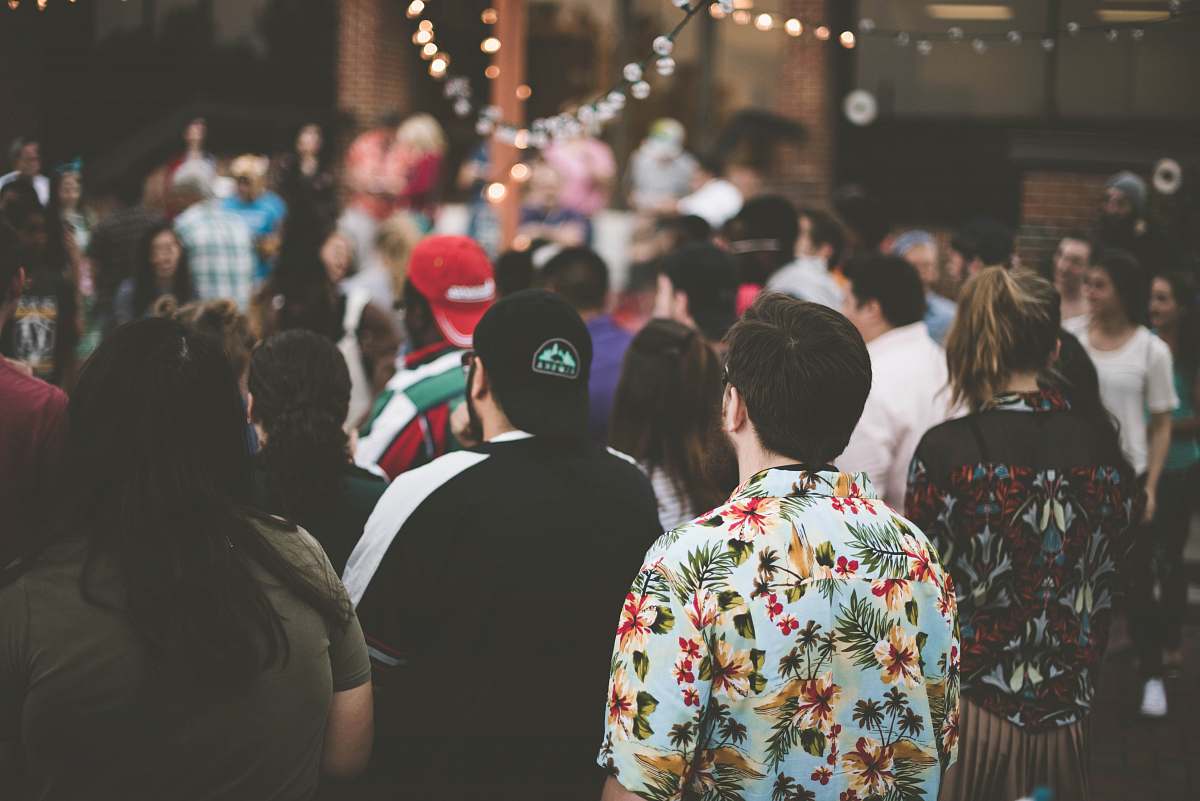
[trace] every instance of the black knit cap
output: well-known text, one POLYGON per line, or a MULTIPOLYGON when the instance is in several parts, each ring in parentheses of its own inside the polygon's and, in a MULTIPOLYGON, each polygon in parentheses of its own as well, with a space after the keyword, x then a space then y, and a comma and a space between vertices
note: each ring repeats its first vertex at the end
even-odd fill
POLYGON ((592 339, 580 315, 561 297, 543 290, 524 290, 505 297, 490 308, 477 325, 474 336, 474 350, 486 369, 500 405, 513 426, 530 434, 569 437, 587 437, 589 407, 588 384, 592 359, 592 339))

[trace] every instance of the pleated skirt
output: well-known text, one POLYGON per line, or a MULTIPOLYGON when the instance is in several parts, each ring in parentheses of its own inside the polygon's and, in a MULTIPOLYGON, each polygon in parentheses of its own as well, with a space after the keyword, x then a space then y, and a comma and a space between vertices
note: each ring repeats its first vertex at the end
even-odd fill
POLYGON ((1090 753, 1089 721, 1042 731, 1027 731, 965 698, 961 698, 959 750, 958 760, 949 770, 943 780, 939 801, 1014 801, 1031 796, 1035 788, 1048 786, 1053 792, 1053 801, 1088 801, 1088 761, 1090 753))

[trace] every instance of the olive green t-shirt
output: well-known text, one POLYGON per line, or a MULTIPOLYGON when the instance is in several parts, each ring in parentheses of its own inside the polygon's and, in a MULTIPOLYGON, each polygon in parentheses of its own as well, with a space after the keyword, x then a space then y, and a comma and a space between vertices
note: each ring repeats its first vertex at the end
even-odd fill
MULTIPOLYGON (((264 671, 248 689, 236 695, 198 702, 197 692, 157 680, 138 636, 120 613, 88 602, 81 594, 79 579, 88 550, 83 540, 60 543, 18 579, 0 589, 0 745, 15 753, 16 777, 0 775, 0 787, 26 789, 10 797, 50 801, 120 798, 124 801, 147 799, 310 799, 316 791, 331 694, 360 686, 370 679, 370 664, 361 630, 355 617, 341 630, 330 628, 322 617, 255 564, 251 567, 282 619, 291 658, 264 671)), ((331 578, 340 594, 345 592, 318 544, 304 531, 260 522, 259 530, 295 564, 316 576, 331 578)), ((100 563, 89 586, 120 598, 116 569, 100 563)))

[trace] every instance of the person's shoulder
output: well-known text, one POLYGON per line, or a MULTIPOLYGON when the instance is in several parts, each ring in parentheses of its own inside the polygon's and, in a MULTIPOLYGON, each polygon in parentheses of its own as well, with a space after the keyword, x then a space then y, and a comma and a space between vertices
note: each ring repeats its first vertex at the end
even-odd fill
POLYGON ((380 499, 379 508, 389 505, 401 504, 414 507, 431 495, 435 491, 461 477, 464 473, 489 460, 490 454, 477 450, 460 450, 445 454, 426 464, 401 473, 390 483, 380 499))
POLYGON ((978 415, 967 415, 947 420, 934 426, 927 430, 920 440, 916 454, 924 458, 941 453, 947 452, 951 447, 974 437, 972 429, 972 418, 978 418, 978 415))
POLYGON ((1069 318, 1062 321, 1062 329, 1080 339, 1080 342, 1086 347, 1085 336, 1090 323, 1090 316, 1085 314, 1069 318))
POLYGON ((1141 342, 1150 349, 1150 355, 1152 359, 1171 359, 1171 354, 1170 347, 1156 333, 1141 325, 1138 330, 1137 335, 1141 342))
POLYGON ((0 397, 4 398, 3 406, 9 413, 22 408, 28 415, 57 418, 64 414, 68 406, 68 398, 61 389, 40 379, 26 374, 9 363, 4 357, 0 356, 0 397))

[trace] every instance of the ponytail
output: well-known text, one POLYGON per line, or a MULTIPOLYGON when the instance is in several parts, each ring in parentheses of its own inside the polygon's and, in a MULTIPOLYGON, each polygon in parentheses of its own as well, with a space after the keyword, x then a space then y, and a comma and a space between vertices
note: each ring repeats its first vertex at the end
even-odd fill
POLYGON ((966 404, 971 411, 980 411, 1001 391, 1013 373, 1045 369, 1058 341, 1061 317, 1059 294, 1049 282, 1031 271, 991 267, 982 271, 968 282, 961 295, 959 312, 948 336, 946 346, 953 404, 966 404))

